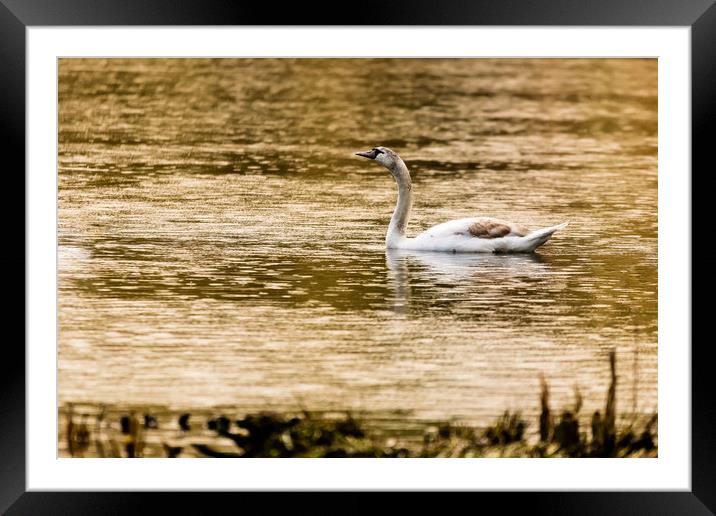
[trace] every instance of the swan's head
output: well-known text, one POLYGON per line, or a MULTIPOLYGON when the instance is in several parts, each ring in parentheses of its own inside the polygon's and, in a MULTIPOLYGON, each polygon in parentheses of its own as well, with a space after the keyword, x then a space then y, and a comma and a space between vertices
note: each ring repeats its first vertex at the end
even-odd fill
POLYGON ((393 173, 397 170, 398 165, 403 164, 402 159, 393 151, 385 147, 375 147, 369 151, 356 153, 356 155, 377 161, 393 173))

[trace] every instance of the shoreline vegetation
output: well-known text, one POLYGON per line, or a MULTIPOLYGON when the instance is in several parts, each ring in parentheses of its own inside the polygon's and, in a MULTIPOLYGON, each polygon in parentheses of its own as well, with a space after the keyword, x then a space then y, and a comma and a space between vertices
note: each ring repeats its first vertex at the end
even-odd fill
POLYGON ((173 412, 167 419, 151 411, 128 410, 109 410, 101 405, 93 411, 78 412, 76 404, 67 404, 60 412, 60 456, 79 457, 213 457, 219 458, 266 457, 528 457, 658 457, 657 414, 652 415, 646 422, 617 425, 616 390, 617 380, 615 351, 609 353, 611 379, 603 409, 593 412, 588 428, 580 428, 581 392, 575 387, 574 405, 557 415, 550 406, 548 381, 541 377, 540 410, 534 438, 527 437, 530 424, 517 412, 506 412, 485 429, 447 422, 428 423, 411 433, 394 433, 379 430, 367 420, 350 413, 318 413, 301 410, 296 413, 256 412, 233 421, 224 415, 173 412))

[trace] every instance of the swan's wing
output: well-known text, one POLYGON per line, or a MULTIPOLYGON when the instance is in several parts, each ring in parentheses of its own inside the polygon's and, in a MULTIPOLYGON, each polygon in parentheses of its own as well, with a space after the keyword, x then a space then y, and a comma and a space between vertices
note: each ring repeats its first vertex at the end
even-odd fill
POLYGON ((485 217, 471 218, 459 219, 440 224, 429 229, 417 236, 421 238, 443 238, 455 236, 470 237, 488 239, 493 239, 508 236, 523 236, 529 233, 527 229, 517 224, 507 222, 497 219, 485 217))
POLYGON ((527 229, 519 225, 491 218, 477 218, 467 227, 467 234, 474 237, 491 239, 509 236, 526 236, 529 232, 527 229))

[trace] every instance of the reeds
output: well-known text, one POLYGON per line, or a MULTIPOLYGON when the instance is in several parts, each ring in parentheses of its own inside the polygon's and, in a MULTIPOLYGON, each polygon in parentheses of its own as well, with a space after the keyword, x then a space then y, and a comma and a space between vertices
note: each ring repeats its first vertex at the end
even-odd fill
POLYGON ((553 427, 549 403, 549 388, 543 377, 541 381, 541 411, 539 419, 540 429, 540 442, 532 448, 533 456, 548 457, 552 456, 567 457, 614 457, 637 456, 655 456, 657 447, 655 426, 657 419, 656 413, 651 417, 641 430, 636 430, 633 423, 619 432, 616 425, 616 390, 618 377, 616 371, 616 354, 614 350, 609 352, 610 381, 604 408, 604 415, 598 409, 591 415, 590 435, 580 431, 579 414, 583 400, 579 389, 575 386, 575 404, 573 410, 563 410, 558 424, 553 427))

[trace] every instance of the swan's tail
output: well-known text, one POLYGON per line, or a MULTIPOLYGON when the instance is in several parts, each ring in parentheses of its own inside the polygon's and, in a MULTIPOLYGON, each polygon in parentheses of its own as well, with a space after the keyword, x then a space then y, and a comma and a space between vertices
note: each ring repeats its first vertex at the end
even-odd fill
POLYGON ((549 240, 552 235, 557 231, 564 228, 570 223, 565 222, 560 224, 553 226, 536 230, 523 237, 526 252, 534 251, 536 248, 542 245, 549 240))

